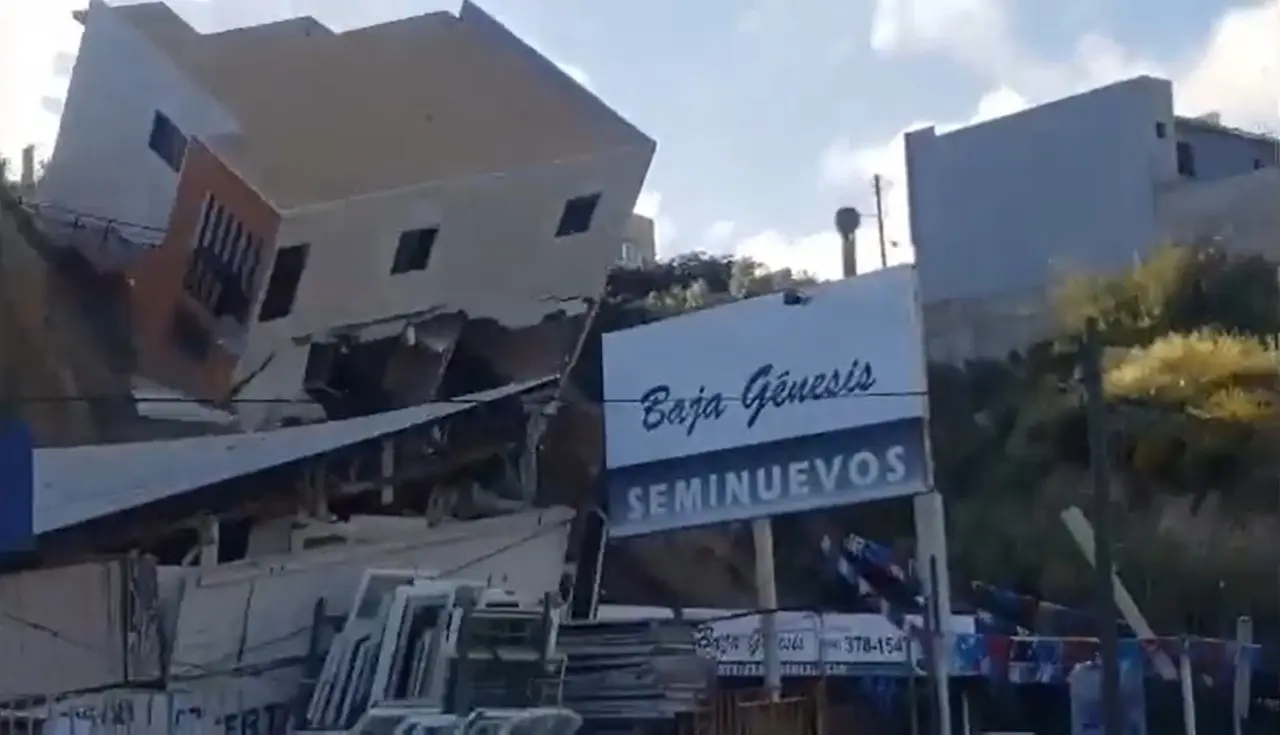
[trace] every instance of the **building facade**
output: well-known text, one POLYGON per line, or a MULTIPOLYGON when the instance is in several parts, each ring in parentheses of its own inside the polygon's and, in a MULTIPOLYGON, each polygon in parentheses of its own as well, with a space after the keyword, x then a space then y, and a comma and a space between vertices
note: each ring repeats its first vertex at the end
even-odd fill
MULTIPOLYGON (((41 201, 70 211, 156 228, 129 267, 139 372, 199 397, 290 400, 333 378, 335 354, 364 343, 393 341, 439 358, 460 339, 461 324, 495 324, 512 333, 533 328, 559 315, 584 313, 603 288, 655 150, 654 142, 478 7, 467 2, 457 14, 439 12, 337 34, 309 17, 212 34, 199 34, 162 3, 112 7, 95 0, 90 7, 56 146, 38 193, 41 201)), ((376 383, 393 373, 383 354, 376 383)))
POLYGON ((637 268, 652 264, 657 261, 655 230, 654 220, 639 214, 632 214, 627 222, 618 261, 619 266, 631 268, 637 268))
POLYGON ((1046 328, 1045 293, 1056 279, 1074 273, 1108 273, 1129 265, 1161 242, 1219 240, 1229 247, 1280 255, 1274 233, 1280 230, 1280 144, 1273 138, 1225 127, 1213 116, 1190 118, 1175 115, 1171 82, 1144 75, 989 121, 944 133, 930 127, 907 134, 905 144, 912 234, 934 351, 956 357, 1003 354, 1043 335, 1046 328))

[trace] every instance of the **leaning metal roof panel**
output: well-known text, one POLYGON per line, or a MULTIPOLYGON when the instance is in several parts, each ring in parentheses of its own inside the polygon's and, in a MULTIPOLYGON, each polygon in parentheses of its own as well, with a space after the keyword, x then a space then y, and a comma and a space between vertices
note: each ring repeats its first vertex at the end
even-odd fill
MULTIPOLYGON (((431 403, 365 417, 259 432, 123 444, 34 449, 31 534, 37 535, 204 488, 223 481, 300 460, 458 414, 471 407, 547 385, 555 378, 548 377, 469 395, 444 403, 431 403)), ((6 493, 0 512, 8 513, 12 492, 6 493)), ((0 538, 0 547, 13 540, 0 538)))

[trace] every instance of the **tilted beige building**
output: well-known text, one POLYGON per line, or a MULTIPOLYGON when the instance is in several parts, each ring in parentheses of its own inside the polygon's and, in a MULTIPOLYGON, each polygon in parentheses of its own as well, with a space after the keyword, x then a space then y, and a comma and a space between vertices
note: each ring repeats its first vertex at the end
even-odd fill
MULTIPOLYGON (((474 4, 338 34, 309 17, 207 35, 198 33, 161 2, 115 7, 94 0, 81 16, 85 29, 56 145, 37 196, 49 211, 68 211, 84 219, 127 225, 140 241, 135 255, 109 261, 132 276, 132 327, 140 374, 196 396, 289 399, 330 381, 337 353, 354 344, 398 339, 432 365, 459 340, 463 324, 490 324, 518 333, 559 314, 581 314, 604 287, 656 147, 653 141, 474 4)), ((292 409, 275 408, 259 421, 276 421, 292 409)))

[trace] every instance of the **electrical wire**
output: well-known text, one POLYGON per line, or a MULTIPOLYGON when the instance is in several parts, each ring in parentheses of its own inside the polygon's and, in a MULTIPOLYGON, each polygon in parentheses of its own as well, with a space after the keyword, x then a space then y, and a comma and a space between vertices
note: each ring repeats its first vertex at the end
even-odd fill
MULTIPOLYGON (((533 542, 549 534, 569 526, 572 518, 537 527, 534 531, 454 566, 435 573, 436 578, 447 579, 507 552, 533 542)), ((59 630, 0 608, 0 618, 22 627, 37 631, 69 645, 84 650, 113 663, 119 659, 119 653, 77 639, 59 630)), ((246 667, 240 663, 221 668, 203 664, 171 660, 169 664, 198 670, 203 678, 246 673, 250 668, 260 673, 297 664, 294 660, 287 659, 278 665, 273 662, 257 667, 246 667)), ((53 695, 22 695, 5 698, 10 702, 26 700, 32 701, 64 698, 96 693, 115 688, 136 687, 140 682, 124 680, 119 682, 63 692, 53 695)), ((255 642, 239 653, 241 660, 245 653, 256 651, 289 641, 300 635, 311 633, 312 625, 306 625, 277 636, 255 642)), ((328 567, 350 565, 355 559, 338 557, 332 561, 310 566, 305 571, 323 570, 328 567)), ((406 545, 396 550, 401 551, 429 546, 436 542, 427 540, 406 545)))
MULTIPOLYGON (((188 397, 134 397, 130 393, 110 396, 0 396, 0 405, 81 403, 130 400, 137 404, 220 405, 310 405, 317 402, 306 398, 283 398, 207 400, 188 397)), ((561 399, 548 397, 529 402, 535 405, 562 404, 595 405, 626 404, 639 405, 646 401, 642 398, 606 398, 598 401, 587 399, 561 399)), ((862 399, 902 397, 923 397, 928 395, 928 391, 908 391, 863 392, 818 399, 823 400, 862 399)), ((501 398, 479 399, 457 398, 432 399, 424 404, 467 405, 473 406, 496 402, 501 398)), ((667 398, 665 402, 680 401, 708 400, 708 395, 667 398)), ((720 400, 726 403, 745 403, 745 398, 721 393, 720 400)))

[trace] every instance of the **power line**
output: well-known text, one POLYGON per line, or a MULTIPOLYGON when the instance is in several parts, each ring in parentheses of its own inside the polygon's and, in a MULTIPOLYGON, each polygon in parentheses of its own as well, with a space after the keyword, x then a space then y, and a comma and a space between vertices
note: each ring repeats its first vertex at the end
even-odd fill
MULTIPOLYGON (((212 406, 227 405, 314 405, 316 400, 300 398, 280 398, 209 400, 186 397, 135 397, 130 394, 97 396, 18 396, 0 397, 0 404, 83 403, 127 400, 137 404, 167 404, 212 406)), ((927 391, 871 391, 809 399, 809 403, 824 400, 905 397, 921 397, 929 395, 927 391)), ((643 397, 631 398, 610 398, 597 401, 586 399, 559 399, 548 397, 530 403, 548 405, 553 403, 589 405, 620 404, 642 404, 647 401, 643 397)), ((437 404, 482 406, 502 399, 496 398, 484 400, 463 398, 444 398, 431 400, 419 405, 437 404)), ((691 402, 698 400, 705 402, 716 394, 667 397, 664 402, 682 401, 691 402)), ((720 394, 719 399, 726 403, 741 403, 751 400, 736 395, 720 394)), ((513 393, 509 397, 519 396, 513 393)))

